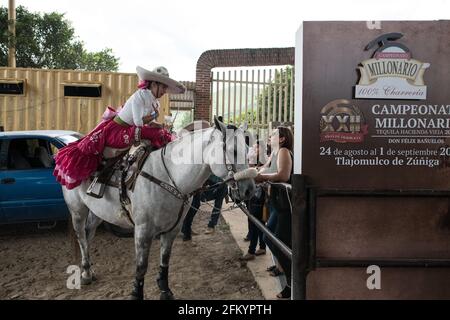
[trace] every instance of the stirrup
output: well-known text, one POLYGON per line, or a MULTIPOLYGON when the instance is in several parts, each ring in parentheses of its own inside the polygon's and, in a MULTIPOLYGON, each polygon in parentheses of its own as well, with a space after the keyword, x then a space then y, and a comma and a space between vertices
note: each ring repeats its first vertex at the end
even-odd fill
POLYGON ((131 202, 128 196, 126 195, 122 195, 121 193, 120 197, 120 201, 123 206, 128 206, 132 203, 131 202))
POLYGON ((103 197, 106 186, 104 183, 102 183, 98 182, 98 176, 94 178, 94 179, 90 185, 86 192, 86 194, 95 198, 101 198, 103 197))

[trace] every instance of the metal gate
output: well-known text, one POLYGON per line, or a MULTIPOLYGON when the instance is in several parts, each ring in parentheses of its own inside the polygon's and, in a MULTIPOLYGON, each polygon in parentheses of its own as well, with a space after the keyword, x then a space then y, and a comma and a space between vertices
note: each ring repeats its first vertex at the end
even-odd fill
POLYGON ((169 94, 169 108, 168 115, 171 115, 174 129, 178 130, 184 127, 188 124, 193 121, 194 117, 194 102, 195 82, 182 81, 181 83, 186 87, 186 91, 181 94, 169 94))
POLYGON ((294 70, 293 66, 278 66, 276 67, 216 68, 211 73, 211 93, 212 117, 217 116, 222 116, 225 123, 232 123, 238 126, 247 121, 250 132, 265 140, 273 123, 292 125, 294 117, 294 70))

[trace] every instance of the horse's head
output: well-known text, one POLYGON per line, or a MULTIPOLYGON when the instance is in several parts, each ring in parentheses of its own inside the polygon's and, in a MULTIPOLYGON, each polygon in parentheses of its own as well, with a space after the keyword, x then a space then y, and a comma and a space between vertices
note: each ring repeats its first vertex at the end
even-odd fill
POLYGON ((244 128, 237 128, 233 126, 226 126, 215 117, 215 129, 212 134, 205 161, 209 164, 213 174, 221 178, 231 186, 233 198, 237 200, 248 200, 253 196, 255 189, 254 177, 256 176, 256 170, 249 168, 247 156, 247 152, 248 148, 246 144, 244 128))

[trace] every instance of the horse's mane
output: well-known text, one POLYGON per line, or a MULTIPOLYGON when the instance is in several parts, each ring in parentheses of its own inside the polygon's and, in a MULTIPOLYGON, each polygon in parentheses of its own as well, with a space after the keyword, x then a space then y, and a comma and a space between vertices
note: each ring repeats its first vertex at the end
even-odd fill
POLYGON ((199 126, 202 128, 200 129, 208 128, 212 126, 205 120, 196 120, 188 124, 180 130, 191 131, 195 131, 195 128, 199 126))
MULTIPOLYGON (((203 129, 193 130, 182 130, 192 125, 195 122, 193 122, 189 124, 189 125, 184 127, 184 128, 180 131, 185 133, 179 137, 178 137, 167 145, 168 146, 174 144, 180 143, 184 140, 188 138, 191 139, 193 135, 200 134, 202 134, 210 130, 214 131, 217 128, 213 126, 204 128, 203 129)), ((227 125, 227 129, 232 129, 236 132, 239 128, 232 124, 228 124, 230 125, 227 125)))
POLYGON ((191 139, 192 136, 198 134, 202 133, 202 134, 209 130, 215 130, 215 128, 213 127, 209 127, 207 128, 203 128, 205 129, 191 131, 184 134, 180 137, 178 137, 174 140, 167 145, 169 145, 173 144, 180 143, 184 140, 188 138, 191 139))

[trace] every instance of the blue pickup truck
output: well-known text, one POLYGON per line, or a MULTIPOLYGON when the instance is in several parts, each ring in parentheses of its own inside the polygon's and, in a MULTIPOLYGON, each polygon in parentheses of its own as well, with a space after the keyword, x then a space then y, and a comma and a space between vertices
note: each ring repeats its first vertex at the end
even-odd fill
POLYGON ((27 222, 46 222, 62 220, 66 220, 69 216, 68 210, 63 198, 61 187, 52 174, 54 166, 53 156, 57 153, 59 149, 71 142, 76 141, 82 137, 80 133, 72 131, 49 130, 47 131, 22 131, 0 132, 0 224, 5 224, 27 222))

